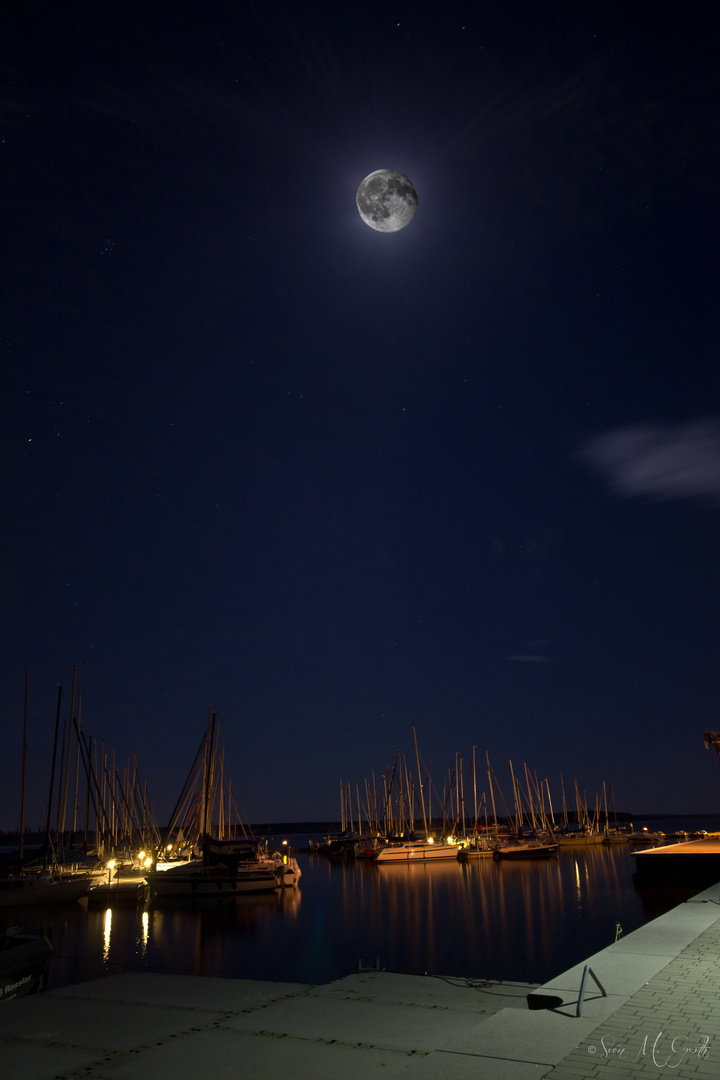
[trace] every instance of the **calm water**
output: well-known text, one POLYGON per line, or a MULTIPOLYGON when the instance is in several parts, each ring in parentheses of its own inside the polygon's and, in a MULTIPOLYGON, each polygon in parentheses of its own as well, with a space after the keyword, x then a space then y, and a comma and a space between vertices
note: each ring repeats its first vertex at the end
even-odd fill
POLYGON ((396 972, 542 982, 614 941, 618 922, 626 934, 698 891, 637 890, 633 880, 635 864, 628 846, 600 847, 562 850, 558 859, 518 862, 482 860, 466 864, 450 861, 433 865, 381 866, 359 862, 331 862, 319 856, 297 855, 303 873, 298 887, 278 894, 168 903, 151 900, 140 908, 121 906, 109 912, 80 903, 59 909, 27 909, 21 921, 29 931, 51 925, 56 949, 50 975, 51 988, 128 970, 323 983, 355 972, 359 958, 367 965, 379 957, 381 967, 396 972))

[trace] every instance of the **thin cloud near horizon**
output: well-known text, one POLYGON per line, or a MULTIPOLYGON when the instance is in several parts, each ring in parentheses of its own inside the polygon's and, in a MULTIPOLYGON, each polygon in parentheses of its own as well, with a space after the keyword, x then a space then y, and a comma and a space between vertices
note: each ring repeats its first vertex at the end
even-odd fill
POLYGON ((580 448, 579 457, 604 476, 611 489, 623 497, 645 497, 657 502, 678 499, 690 499, 720 506, 720 421, 714 416, 676 425, 645 422, 619 428, 589 440, 580 448))
POLYGON ((545 663, 549 662, 549 657, 541 655, 525 654, 518 654, 516 655, 510 655, 505 658, 508 660, 517 662, 532 663, 545 663))

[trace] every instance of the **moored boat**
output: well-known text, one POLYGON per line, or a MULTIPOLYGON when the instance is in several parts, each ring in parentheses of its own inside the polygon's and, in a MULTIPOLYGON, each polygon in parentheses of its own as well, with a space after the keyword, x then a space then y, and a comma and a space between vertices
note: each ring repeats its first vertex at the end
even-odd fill
POLYGON ((558 844, 554 841, 545 841, 538 839, 519 839, 510 841, 498 845, 493 852, 493 856, 496 860, 507 859, 527 859, 546 858, 557 854, 558 844))
POLYGON ((138 903, 144 899, 147 891, 148 885, 144 878, 126 877, 128 878, 115 878, 110 881, 92 884, 88 892, 88 902, 89 906, 102 905, 110 907, 118 903, 138 903))
POLYGON ((12 908, 38 904, 72 903, 87 895, 92 878, 81 876, 65 879, 57 879, 49 875, 33 874, 19 874, 0 879, 0 907, 12 908))
POLYGON ((33 993, 43 989, 46 974, 54 952, 53 946, 45 933, 35 935, 21 934, 16 927, 10 927, 6 933, 0 935, 0 1002, 7 1001, 33 993))
POLYGON ((641 830, 633 832, 628 835, 628 842, 633 845, 638 844, 656 845, 661 843, 665 843, 667 838, 662 831, 649 831, 646 827, 641 830))
POLYGON ((378 853, 388 843, 385 838, 372 837, 363 839, 357 842, 354 847, 355 858, 360 859, 373 860, 377 858, 378 853))
POLYGON ((148 871, 146 878, 152 892, 159 897, 191 896, 199 897, 253 893, 273 891, 282 887, 281 876, 279 872, 269 868, 239 868, 235 873, 231 872, 225 867, 208 867, 201 864, 188 864, 188 866, 164 871, 148 871))
POLYGON ((466 845, 460 848, 457 853, 457 859, 464 862, 479 859, 492 858, 495 850, 496 842, 483 837, 475 837, 466 845))
POLYGON ((197 896, 272 891, 276 889, 295 886, 300 876, 300 869, 295 858, 277 852, 269 854, 265 851, 264 841, 258 838, 238 840, 220 840, 206 838, 203 848, 203 859, 163 870, 156 868, 147 872, 145 878, 155 896, 197 896))
POLYGON ((450 839, 435 842, 432 838, 424 840, 416 840, 391 843, 384 847, 379 849, 375 861, 379 864, 383 863, 398 862, 432 861, 440 859, 457 859, 460 843, 450 839))
POLYGON ((602 833, 588 829, 555 833, 555 839, 560 847, 576 847, 598 845, 603 843, 604 836, 602 833))
POLYGON ((607 845, 611 845, 628 843, 631 834, 626 830, 616 828, 614 829, 607 829, 603 835, 603 844, 607 845))

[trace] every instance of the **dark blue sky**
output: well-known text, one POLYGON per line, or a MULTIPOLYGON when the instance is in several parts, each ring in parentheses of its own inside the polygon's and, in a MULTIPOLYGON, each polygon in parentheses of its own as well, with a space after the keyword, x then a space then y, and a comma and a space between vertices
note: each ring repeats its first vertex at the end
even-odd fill
MULTIPOLYGON (((720 728, 720 434, 717 13, 709 3, 388 5, 183 3, 30 5, 8 2, 0 15, 2 161, 2 633, 0 697, 6 748, 0 767, 0 828, 18 824, 24 673, 29 672, 29 746, 43 796, 47 788, 58 682, 69 714, 73 664, 78 666, 83 728, 123 759, 135 753, 161 820, 175 803, 212 708, 220 714, 235 793, 248 819, 327 819, 339 814, 339 779, 357 784, 413 750, 412 727, 435 777, 486 748, 501 782, 525 761, 559 798, 560 771, 592 798, 606 780, 618 806, 636 811, 715 812, 720 804, 718 756, 703 749, 702 730, 720 728), (358 183, 377 167, 407 173, 419 194, 419 212, 405 231, 380 235, 363 224, 354 205, 358 183)), ((27 816, 41 819, 33 792, 27 816)))

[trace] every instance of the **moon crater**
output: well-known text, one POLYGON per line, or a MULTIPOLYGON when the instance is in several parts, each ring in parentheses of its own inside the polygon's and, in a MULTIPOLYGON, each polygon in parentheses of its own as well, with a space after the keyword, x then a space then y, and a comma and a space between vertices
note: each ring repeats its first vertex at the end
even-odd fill
POLYGON ((356 194, 356 203, 361 218, 369 227, 382 232, 394 232, 406 227, 412 219, 417 209, 418 201, 417 195, 410 180, 404 174, 391 170, 381 169, 370 173, 361 183, 356 194))

